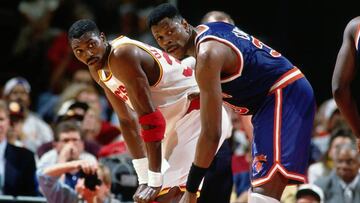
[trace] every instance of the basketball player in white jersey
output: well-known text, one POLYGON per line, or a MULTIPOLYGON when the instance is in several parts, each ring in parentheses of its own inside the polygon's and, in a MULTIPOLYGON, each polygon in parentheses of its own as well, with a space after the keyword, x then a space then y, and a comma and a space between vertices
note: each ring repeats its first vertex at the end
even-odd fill
MULTIPOLYGON (((68 34, 70 44, 77 59, 87 65, 93 78, 103 89, 119 118, 121 130, 130 152, 134 159, 133 163, 138 176, 140 186, 134 196, 135 202, 151 202, 155 200, 159 202, 169 202, 180 198, 185 189, 186 180, 195 154, 196 145, 201 129, 198 89, 192 68, 162 51, 143 43, 122 36, 108 43, 103 32, 102 34, 93 21, 85 19, 75 22, 70 28, 68 34), (142 144, 144 140, 146 153, 143 149, 142 144)), ((223 111, 222 130, 219 147, 226 137, 230 136, 232 126, 224 109, 223 111)))

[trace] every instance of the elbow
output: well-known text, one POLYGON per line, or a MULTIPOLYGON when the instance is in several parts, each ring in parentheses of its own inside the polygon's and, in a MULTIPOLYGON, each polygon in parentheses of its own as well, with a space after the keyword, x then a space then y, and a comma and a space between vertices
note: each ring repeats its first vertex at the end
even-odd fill
POLYGON ((219 143, 221 136, 221 130, 217 131, 218 130, 216 130, 209 132, 205 132, 206 138, 209 142, 217 145, 219 143))
POLYGON ((338 86, 336 87, 333 86, 332 89, 332 94, 335 100, 338 100, 336 99, 341 97, 341 90, 338 86))
POLYGON ((340 99, 343 98, 348 88, 347 86, 337 85, 339 84, 333 84, 332 87, 332 94, 335 100, 336 101, 342 100, 340 99))

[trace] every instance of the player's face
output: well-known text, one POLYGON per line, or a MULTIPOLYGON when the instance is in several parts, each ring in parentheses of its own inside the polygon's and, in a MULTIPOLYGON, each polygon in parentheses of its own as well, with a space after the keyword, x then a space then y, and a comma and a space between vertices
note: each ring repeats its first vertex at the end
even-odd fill
POLYGON ((151 27, 152 33, 157 42, 161 48, 175 57, 182 60, 185 56, 187 49, 187 45, 189 41, 191 32, 190 29, 189 24, 184 20, 164 18, 158 24, 151 27))
POLYGON ((106 46, 104 34, 102 33, 99 35, 93 32, 88 32, 84 34, 80 37, 81 38, 71 40, 71 47, 77 59, 88 66, 89 68, 93 68, 97 69, 102 68, 104 64, 103 64, 105 60, 104 59, 103 61, 106 50, 106 46))

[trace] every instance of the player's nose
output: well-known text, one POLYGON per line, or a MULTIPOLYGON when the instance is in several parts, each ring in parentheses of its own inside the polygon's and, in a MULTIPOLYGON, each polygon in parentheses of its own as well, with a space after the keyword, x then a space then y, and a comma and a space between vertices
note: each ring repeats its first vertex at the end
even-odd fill
POLYGON ((94 54, 92 50, 87 50, 86 52, 89 57, 92 57, 94 54))

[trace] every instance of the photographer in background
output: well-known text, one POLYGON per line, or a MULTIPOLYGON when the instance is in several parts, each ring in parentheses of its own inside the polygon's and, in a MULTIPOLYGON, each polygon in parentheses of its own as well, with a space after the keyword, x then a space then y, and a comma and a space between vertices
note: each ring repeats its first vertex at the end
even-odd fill
MULTIPOLYGON (((43 154, 38 162, 38 169, 39 171, 54 165, 58 163, 64 163, 75 160, 85 160, 89 163, 93 164, 97 163, 96 157, 89 153, 84 150, 83 134, 81 130, 79 125, 73 120, 67 120, 58 123, 55 128, 55 139, 54 148, 43 154)), ((62 179, 63 182, 73 188, 75 187, 78 178, 78 174, 74 173, 67 173, 62 179)))
POLYGON ((85 160, 78 160, 74 161, 70 161, 65 163, 58 163, 43 170, 38 171, 40 189, 46 198, 48 202, 53 203, 59 202, 76 203, 80 202, 95 203, 121 203, 117 200, 112 198, 111 192, 111 177, 109 169, 105 166, 100 164, 94 164, 85 160), (80 178, 78 179, 74 189, 63 183, 58 179, 66 173, 76 172, 79 173, 80 178))

